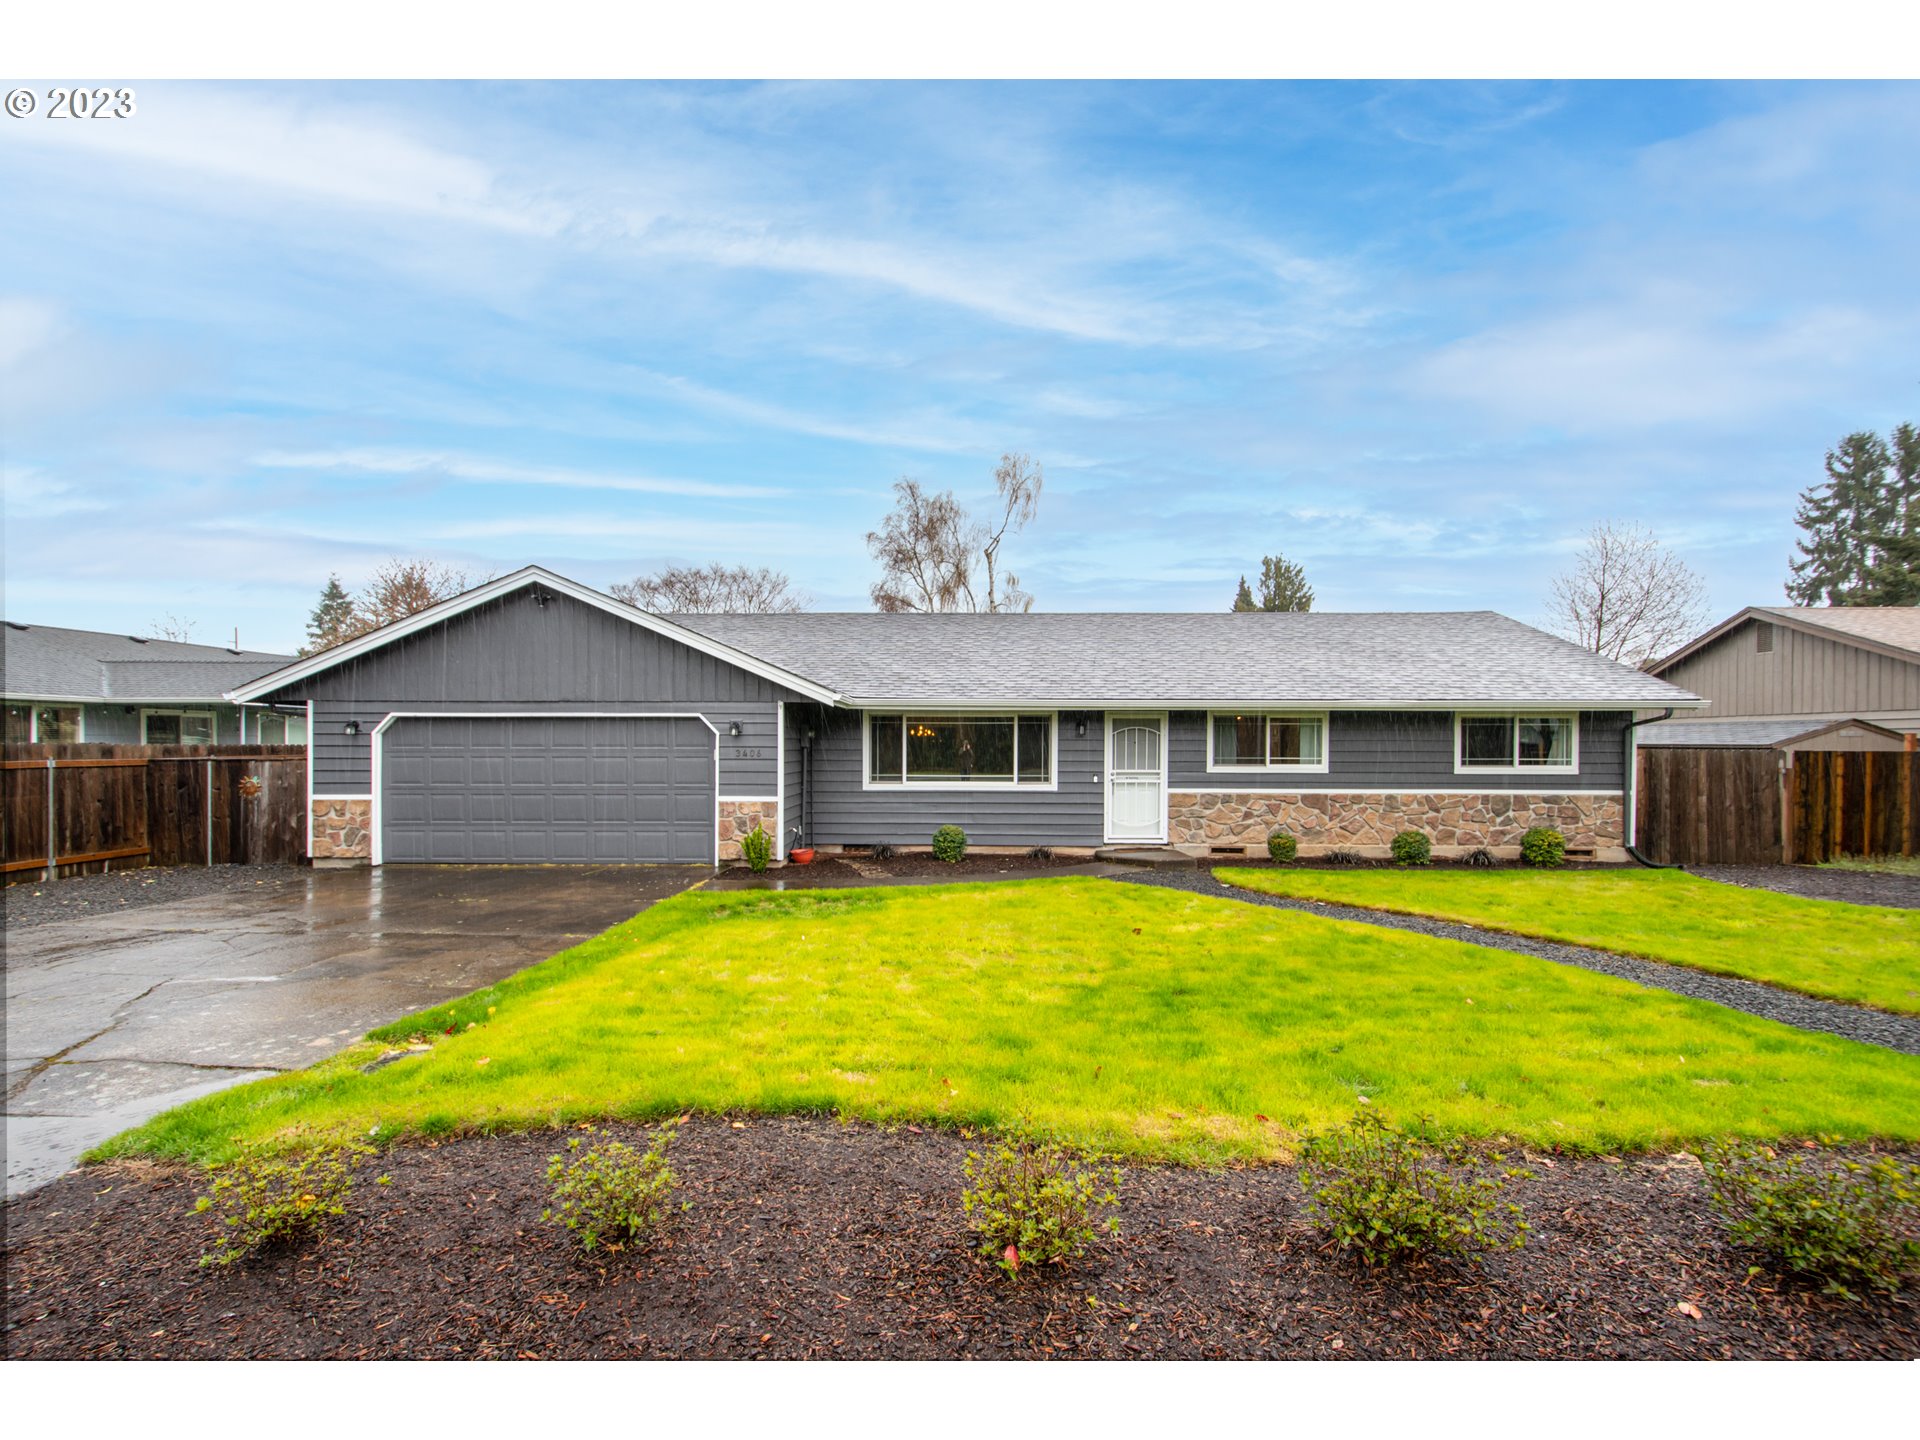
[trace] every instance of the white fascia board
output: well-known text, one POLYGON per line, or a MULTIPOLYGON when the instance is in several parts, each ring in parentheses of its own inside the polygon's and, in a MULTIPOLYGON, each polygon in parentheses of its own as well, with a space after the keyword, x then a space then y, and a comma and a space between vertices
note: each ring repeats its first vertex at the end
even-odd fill
POLYGON ((534 583, 635 624, 822 703, 837 704, 840 697, 829 688, 572 581, 536 566, 528 566, 349 642, 294 663, 226 693, 225 698, 237 702, 253 700, 368 653, 534 583))

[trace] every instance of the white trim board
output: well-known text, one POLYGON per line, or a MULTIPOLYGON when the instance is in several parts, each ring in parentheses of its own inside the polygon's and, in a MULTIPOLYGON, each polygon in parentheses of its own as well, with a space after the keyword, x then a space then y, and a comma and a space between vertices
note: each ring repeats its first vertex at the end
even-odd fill
POLYGON ((832 690, 817 683, 536 566, 530 566, 487 583, 368 634, 289 665, 227 692, 225 698, 237 703, 260 698, 480 606, 523 589, 540 586, 627 621, 822 703, 838 703, 840 697, 832 690))
POLYGON ((616 712, 547 710, 475 711, 391 711, 371 731, 371 758, 370 863, 377 868, 384 864, 381 789, 384 734, 396 719, 490 719, 501 718, 566 719, 589 718, 629 719, 697 719, 712 734, 714 808, 710 827, 712 866, 719 868, 719 743, 722 733, 705 715, 693 712, 616 712))

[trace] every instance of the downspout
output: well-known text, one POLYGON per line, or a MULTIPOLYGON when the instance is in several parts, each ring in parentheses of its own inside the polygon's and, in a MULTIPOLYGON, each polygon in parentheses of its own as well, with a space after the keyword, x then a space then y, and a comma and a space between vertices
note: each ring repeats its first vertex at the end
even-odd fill
POLYGON ((1682 865, 1675 863, 1654 862, 1639 851, 1633 843, 1637 826, 1638 784, 1637 749, 1633 732, 1637 726, 1668 720, 1675 714, 1674 707, 1667 707, 1661 714, 1643 720, 1630 718, 1625 727, 1624 737, 1628 803, 1625 824, 1624 848, 1629 856, 1642 867, 1657 869, 1684 869, 1682 865))

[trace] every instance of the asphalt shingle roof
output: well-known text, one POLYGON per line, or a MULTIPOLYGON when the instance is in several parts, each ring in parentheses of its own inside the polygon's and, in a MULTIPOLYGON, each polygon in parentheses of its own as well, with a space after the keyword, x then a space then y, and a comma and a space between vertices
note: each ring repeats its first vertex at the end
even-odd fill
POLYGON ((115 700, 215 700, 232 687, 286 664, 292 657, 271 652, 235 651, 220 647, 38 625, 17 628, 12 621, 0 628, 0 693, 22 697, 115 700))
POLYGON ((1691 693, 1491 611, 1386 613, 1064 613, 969 615, 806 613, 791 615, 672 614, 675 623, 864 702, 1053 703, 1108 701, 1152 705, 1184 703, 1485 704, 1661 707, 1698 700, 1691 693))

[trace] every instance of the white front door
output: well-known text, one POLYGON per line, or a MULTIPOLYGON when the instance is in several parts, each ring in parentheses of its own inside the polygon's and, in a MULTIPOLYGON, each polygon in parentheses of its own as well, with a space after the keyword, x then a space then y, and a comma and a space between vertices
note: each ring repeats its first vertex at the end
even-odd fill
POLYGON ((1116 715, 1109 717, 1106 833, 1108 841, 1164 841, 1166 837, 1164 716, 1116 715))

